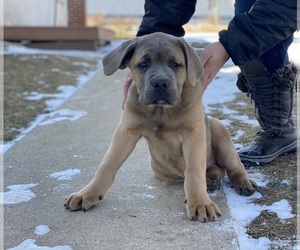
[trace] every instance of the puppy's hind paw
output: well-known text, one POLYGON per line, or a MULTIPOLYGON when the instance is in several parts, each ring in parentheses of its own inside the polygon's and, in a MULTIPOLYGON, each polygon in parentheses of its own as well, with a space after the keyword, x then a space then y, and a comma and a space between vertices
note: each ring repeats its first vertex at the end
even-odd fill
POLYGON ((244 180, 234 184, 234 187, 237 193, 244 196, 249 196, 253 194, 257 189, 258 188, 256 183, 255 182, 255 181, 249 179, 245 179, 247 180, 244 180))
POLYGON ((210 193, 212 193, 219 190, 222 184, 222 179, 223 181, 222 177, 221 177, 217 175, 216 175, 212 177, 207 177, 207 191, 210 193))

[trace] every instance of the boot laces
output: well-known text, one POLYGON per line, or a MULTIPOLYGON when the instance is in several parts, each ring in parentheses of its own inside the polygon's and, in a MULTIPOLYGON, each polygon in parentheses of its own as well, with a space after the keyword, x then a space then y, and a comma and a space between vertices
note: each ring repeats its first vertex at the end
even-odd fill
POLYGON ((275 83, 271 88, 268 86, 259 86, 259 95, 255 86, 253 84, 249 89, 247 96, 251 98, 251 104, 254 100, 255 110, 255 114, 259 122, 263 129, 262 131, 258 132, 260 136, 266 135, 271 137, 279 135, 282 131, 280 120, 280 102, 281 94, 279 89, 278 84, 275 83))

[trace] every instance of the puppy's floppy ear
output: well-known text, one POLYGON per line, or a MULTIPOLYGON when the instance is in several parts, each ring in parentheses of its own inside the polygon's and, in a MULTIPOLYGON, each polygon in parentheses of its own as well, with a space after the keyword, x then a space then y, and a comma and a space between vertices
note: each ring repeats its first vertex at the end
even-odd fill
POLYGON ((187 70, 187 75, 189 82, 192 86, 195 86, 197 82, 200 82, 200 77, 203 75, 204 69, 199 57, 198 56, 193 48, 182 38, 180 38, 180 42, 184 52, 187 70))
POLYGON ((112 51, 103 58, 104 74, 108 76, 111 75, 119 69, 124 69, 127 67, 130 60, 137 45, 137 38, 130 40, 123 43, 118 47, 112 51))

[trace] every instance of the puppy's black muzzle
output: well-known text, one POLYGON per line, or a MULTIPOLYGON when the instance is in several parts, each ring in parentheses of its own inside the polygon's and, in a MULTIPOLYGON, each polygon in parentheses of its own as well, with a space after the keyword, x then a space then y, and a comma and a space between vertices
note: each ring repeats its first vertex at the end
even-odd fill
POLYGON ((159 75, 157 76, 153 76, 153 77, 149 79, 149 87, 147 91, 147 96, 150 104, 159 105, 169 105, 173 103, 174 101, 173 95, 173 91, 171 85, 171 78, 164 75, 159 75))

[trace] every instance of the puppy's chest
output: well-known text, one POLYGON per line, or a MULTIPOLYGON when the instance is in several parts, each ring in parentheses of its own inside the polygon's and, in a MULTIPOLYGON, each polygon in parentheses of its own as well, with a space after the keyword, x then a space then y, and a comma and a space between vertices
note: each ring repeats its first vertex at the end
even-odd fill
POLYGON ((179 171, 182 172, 185 167, 183 156, 182 147, 183 135, 180 129, 172 129, 162 124, 154 126, 148 127, 147 131, 144 135, 145 140, 146 139, 152 159, 162 168, 168 169, 168 172, 172 170, 169 169, 177 170, 175 172, 179 171))
MULTIPOLYGON (((161 112, 160 114, 152 112, 150 116, 147 116, 145 120, 142 122, 144 129, 144 137, 148 138, 148 139, 157 143, 178 146, 182 140, 184 134, 187 129, 187 124, 185 124, 184 119, 178 119, 174 112, 161 112)), ((155 109, 157 113, 159 109, 155 109)))
POLYGON ((149 124, 150 126, 145 129, 148 130, 149 136, 151 133, 151 135, 159 138, 162 137, 166 136, 167 134, 171 132, 171 129, 166 126, 166 125, 161 123, 159 124, 160 123, 157 123, 153 124, 149 124))
POLYGON ((149 146, 157 149, 158 148, 163 149, 164 153, 166 151, 176 151, 181 148, 183 139, 183 135, 184 133, 182 128, 179 128, 166 125, 162 123, 160 124, 150 124, 144 129, 144 133, 143 135, 148 142, 149 146))

